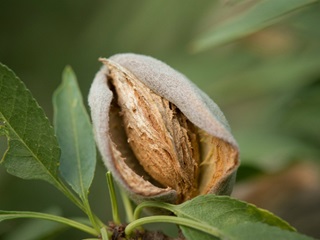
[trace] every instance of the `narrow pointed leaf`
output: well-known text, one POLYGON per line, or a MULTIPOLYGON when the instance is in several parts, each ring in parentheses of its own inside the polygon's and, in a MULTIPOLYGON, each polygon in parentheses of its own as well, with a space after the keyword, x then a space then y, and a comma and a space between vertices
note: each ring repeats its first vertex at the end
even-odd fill
MULTIPOLYGON (((177 216, 191 219, 195 221, 213 226, 219 229, 224 233, 227 234, 226 228, 229 228, 245 222, 259 222, 271 226, 275 226, 281 229, 289 231, 294 231, 294 229, 286 222, 266 210, 260 209, 250 204, 224 196, 206 195, 197 197, 180 205, 173 206, 174 212, 177 216)), ((189 239, 212 239, 212 236, 190 228, 181 226, 181 228, 185 236, 189 239)))
POLYGON ((47 181, 57 186, 59 185, 58 170, 60 151, 57 140, 54 134, 54 131, 43 111, 22 82, 14 73, 5 66, 0 64, 0 135, 6 135, 8 142, 8 147, 1 161, 8 173, 24 179, 39 179, 47 181))
POLYGON ((230 17, 213 26, 195 41, 193 46, 196 51, 200 51, 215 46, 228 43, 253 33, 279 22, 282 18, 290 13, 317 1, 315 0, 264 0, 262 1, 254 1, 254 4, 251 4, 243 10, 239 5, 234 5, 235 11, 230 13, 230 17))
POLYGON ((89 117, 83 104, 83 101, 81 93, 77 83, 76 77, 71 68, 67 67, 63 74, 63 80, 61 84, 54 94, 53 103, 54 101, 54 123, 58 139, 61 149, 60 170, 63 177, 70 185, 82 198, 86 198, 88 191, 93 179, 96 161, 96 152, 95 143, 93 138, 92 127, 89 120, 89 117))

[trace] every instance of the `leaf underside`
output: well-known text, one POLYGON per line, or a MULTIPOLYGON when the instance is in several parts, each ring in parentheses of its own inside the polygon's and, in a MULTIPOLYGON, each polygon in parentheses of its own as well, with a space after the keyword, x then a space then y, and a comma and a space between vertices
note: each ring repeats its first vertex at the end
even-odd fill
POLYGON ((54 124, 56 132, 61 149, 60 170, 63 177, 73 189, 76 192, 83 198, 86 198, 93 179, 96 162, 96 151, 91 124, 86 110, 83 104, 82 96, 74 73, 70 67, 67 67, 63 73, 63 82, 55 92, 53 97, 54 109, 54 124))

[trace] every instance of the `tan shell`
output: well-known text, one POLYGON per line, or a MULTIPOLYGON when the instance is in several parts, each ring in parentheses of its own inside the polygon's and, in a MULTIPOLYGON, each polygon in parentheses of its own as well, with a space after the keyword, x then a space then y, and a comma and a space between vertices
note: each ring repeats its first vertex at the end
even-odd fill
MULTIPOLYGON (((179 203, 188 199, 182 199, 179 193, 174 188, 175 184, 167 184, 168 180, 163 182, 168 186, 161 184, 148 174, 140 164, 128 143, 128 137, 124 127, 121 123, 121 110, 114 102, 115 97, 112 89, 112 80, 117 82, 117 78, 122 76, 138 80, 153 93, 175 105, 191 123, 195 125, 200 139, 200 152, 201 158, 197 174, 198 178, 197 182, 198 194, 230 194, 239 163, 238 156, 238 146, 231 133, 225 117, 219 108, 210 98, 183 75, 162 62, 150 57, 134 54, 117 54, 108 59, 101 59, 104 65, 97 74, 90 89, 89 100, 96 141, 103 159, 107 167, 112 173, 117 181, 130 195, 137 202, 153 199, 174 203, 179 203)), ((147 151, 146 145, 143 151, 147 151)))

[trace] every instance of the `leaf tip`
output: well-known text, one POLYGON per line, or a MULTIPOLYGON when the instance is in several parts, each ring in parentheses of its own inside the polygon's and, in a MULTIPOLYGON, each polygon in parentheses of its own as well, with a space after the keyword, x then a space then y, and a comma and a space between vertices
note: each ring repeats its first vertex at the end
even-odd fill
POLYGON ((75 73, 70 65, 67 65, 64 69, 62 75, 63 82, 74 81, 76 81, 76 78, 75 73))

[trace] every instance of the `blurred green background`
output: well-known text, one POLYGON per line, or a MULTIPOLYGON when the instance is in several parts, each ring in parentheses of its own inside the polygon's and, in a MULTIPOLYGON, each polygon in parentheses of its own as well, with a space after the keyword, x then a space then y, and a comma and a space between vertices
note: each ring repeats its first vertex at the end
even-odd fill
MULTIPOLYGON (((255 203, 260 207, 269 209, 287 220, 301 232, 320 238, 319 222, 320 216, 320 182, 319 178, 320 142, 320 3, 306 0, 269 1, 247 0, 243 1, 229 0, 202 0, 198 1, 182 0, 148 0, 106 0, 80 1, 0 0, 0 61, 12 69, 26 85, 51 119, 53 110, 51 102, 52 93, 60 83, 62 71, 66 65, 71 65, 76 73, 85 99, 94 76, 101 66, 97 58, 124 52, 133 52, 152 56, 163 61, 184 74, 201 88, 219 105, 229 121, 234 135, 240 146, 242 164, 233 196, 255 203)), ((46 183, 34 181, 23 181, 9 175, 0 167, 0 209, 13 210, 53 211, 68 216, 82 215, 60 193, 46 183)), ((21 239, 19 233, 26 239, 80 239, 86 235, 76 231, 63 229, 60 225, 46 225, 37 228, 44 230, 48 227, 51 236, 36 234, 29 225, 42 226, 37 222, 24 220, 0 223, 0 239, 21 239)), ((103 164, 99 162, 91 196, 94 210, 106 221, 111 219, 103 164)), ((7 147, 3 137, 0 141, 0 155, 7 147)))

